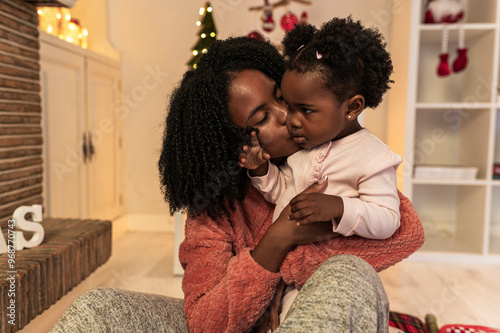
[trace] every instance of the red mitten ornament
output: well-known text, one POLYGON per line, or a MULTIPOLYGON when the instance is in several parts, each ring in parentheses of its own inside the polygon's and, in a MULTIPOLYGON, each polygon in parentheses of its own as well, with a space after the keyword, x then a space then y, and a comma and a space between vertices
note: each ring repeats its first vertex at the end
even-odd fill
POLYGON ((468 61, 467 54, 467 49, 465 46, 464 35, 464 31, 463 27, 460 27, 459 32, 459 42, 457 52, 457 58, 454 60, 452 68, 455 73, 459 72, 465 69, 466 66, 468 61))
POLYGON ((442 37, 441 54, 439 55, 440 61, 438 65, 437 71, 437 75, 441 77, 443 77, 448 76, 451 72, 448 62, 448 30, 445 28, 443 28, 442 33, 442 37))

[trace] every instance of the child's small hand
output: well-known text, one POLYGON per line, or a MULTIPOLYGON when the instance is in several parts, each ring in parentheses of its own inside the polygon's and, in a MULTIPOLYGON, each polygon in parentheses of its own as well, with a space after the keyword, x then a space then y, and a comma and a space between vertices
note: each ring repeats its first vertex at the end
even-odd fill
POLYGON ((265 163, 270 159, 270 155, 262 148, 260 144, 255 131, 252 131, 251 136, 251 146, 247 145, 243 146, 243 152, 240 153, 239 158, 239 166, 250 170, 254 170, 261 166, 265 163))
MULTIPOLYGON (((290 202, 291 209, 291 213, 289 216, 289 220, 297 221, 297 225, 303 225, 317 222, 330 221, 336 219, 341 219, 343 215, 343 202, 340 196, 329 195, 312 191, 310 192, 306 190, 294 197, 290 202)), ((315 186, 326 187, 325 183, 314 185, 315 186)))

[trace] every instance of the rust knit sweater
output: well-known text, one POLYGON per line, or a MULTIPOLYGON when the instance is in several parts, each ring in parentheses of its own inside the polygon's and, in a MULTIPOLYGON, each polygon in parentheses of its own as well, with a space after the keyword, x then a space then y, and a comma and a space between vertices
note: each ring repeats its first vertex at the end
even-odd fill
POLYGON ((185 297, 185 312, 190 332, 248 332, 261 316, 271 301, 278 283, 282 277, 287 285, 295 285, 299 290, 320 264, 332 256, 340 254, 353 254, 367 261, 379 272, 406 258, 423 244, 424 236, 422 225, 409 200, 400 193, 401 226, 390 239, 382 240, 367 239, 356 236, 335 238, 331 240, 297 247, 288 253, 278 273, 268 271, 255 262, 250 254, 272 222, 274 206, 266 201, 253 187, 249 187, 246 198, 229 217, 215 221, 203 215, 194 219, 188 218, 185 229, 185 239, 180 246, 179 259, 185 271, 182 285, 185 297))

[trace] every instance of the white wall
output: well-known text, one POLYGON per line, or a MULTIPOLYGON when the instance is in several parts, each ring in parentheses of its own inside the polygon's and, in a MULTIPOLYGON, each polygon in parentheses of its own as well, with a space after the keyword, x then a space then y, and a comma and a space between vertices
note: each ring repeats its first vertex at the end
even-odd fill
MULTIPOLYGON (((135 0, 108 0, 108 17, 107 28, 110 44, 120 52, 123 65, 123 79, 124 106, 128 108, 128 113, 124 116, 125 126, 124 138, 126 154, 126 210, 134 220, 131 225, 153 226, 157 228, 155 222, 162 223, 162 227, 172 228, 172 218, 168 218, 168 206, 163 201, 160 189, 156 164, 160 149, 166 106, 169 94, 181 77, 191 56, 190 50, 196 41, 198 28, 195 23, 199 18, 199 8, 205 5, 205 1, 143 0, 139 2, 135 0)), ((398 4, 398 0, 380 0, 364 1, 360 0, 342 1, 312 0, 313 4, 309 7, 293 2, 288 8, 298 16, 305 10, 309 16, 309 22, 317 26, 335 16, 344 16, 351 14, 367 25, 377 26, 390 42, 391 22, 391 14, 395 12, 392 3, 398 4)), ((239 35, 245 35, 253 30, 261 30, 260 12, 249 12, 248 7, 262 4, 263 0, 211 0, 219 39, 239 35)), ((385 106, 375 111, 368 110, 365 120, 365 125, 381 138, 385 138, 386 125, 385 106)), ((278 44, 283 35, 279 22, 286 9, 281 8, 274 11, 275 29, 272 33, 265 35, 278 44)), ((101 0, 79 0, 78 6, 82 6, 86 3, 105 2, 101 0)), ((100 37, 90 34, 90 39, 100 37)), ((81 9, 78 14, 84 15, 81 9)), ((82 25, 86 24, 82 17, 82 25)))

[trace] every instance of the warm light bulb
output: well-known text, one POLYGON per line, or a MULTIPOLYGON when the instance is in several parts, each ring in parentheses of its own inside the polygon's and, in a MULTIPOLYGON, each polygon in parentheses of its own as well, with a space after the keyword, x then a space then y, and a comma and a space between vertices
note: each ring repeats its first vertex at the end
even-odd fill
POLYGON ((193 52, 192 52, 194 56, 198 55, 198 51, 197 50, 193 50, 193 52))
POLYGON ((198 26, 202 25, 201 24, 201 21, 197 21, 196 24, 198 26))
POLYGON ((64 39, 64 36, 62 34, 58 36, 59 38, 60 39, 64 39))
POLYGON ((37 13, 40 15, 41 15, 45 12, 43 10, 39 9, 38 9, 37 13))
POLYGON ((61 19, 61 14, 59 13, 57 13, 56 16, 57 19, 61 19))
POLYGON ((204 11, 204 10, 203 6, 202 8, 200 8, 199 14, 202 15, 203 15, 204 11))
POLYGON ((66 39, 67 42, 72 43, 73 42, 73 38, 69 36, 67 36, 66 39))
POLYGON ((71 15, 69 14, 66 15, 66 20, 69 21, 71 20, 71 15))
POLYGON ((212 12, 212 7, 208 7, 207 10, 207 12, 212 12))
POLYGON ((88 36, 88 30, 84 28, 82 32, 84 36, 88 36))
POLYGON ((47 32, 50 33, 54 32, 53 31, 53 28, 50 24, 47 28, 47 32))
POLYGON ((216 33, 215 35, 215 32, 211 32, 210 35, 211 37, 215 37, 216 33))
POLYGON ((205 38, 206 36, 205 32, 204 34, 203 32, 201 35, 201 38, 205 38))
POLYGON ((197 64, 194 64, 193 67, 195 70, 197 68, 197 64))
POLYGON ((205 47, 202 51, 203 53, 207 53, 207 49, 205 47))

